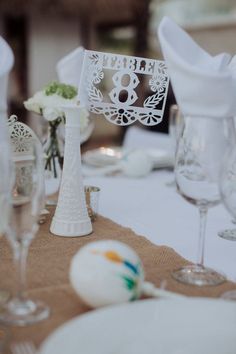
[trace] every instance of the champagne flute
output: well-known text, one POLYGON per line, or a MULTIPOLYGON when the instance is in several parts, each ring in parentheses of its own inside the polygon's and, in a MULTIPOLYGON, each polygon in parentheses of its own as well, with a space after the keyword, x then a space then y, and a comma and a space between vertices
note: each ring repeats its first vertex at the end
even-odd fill
POLYGON ((23 153, 13 154, 12 160, 15 172, 15 181, 11 195, 11 210, 10 221, 6 232, 6 236, 12 248, 17 272, 17 291, 15 296, 5 303, 0 312, 0 321, 8 324, 17 325, 24 325, 34 323, 49 317, 49 308, 40 301, 34 301, 28 298, 25 291, 26 277, 26 263, 29 247, 38 229, 38 220, 44 198, 44 178, 43 157, 41 144, 34 139, 25 137, 28 146, 27 150, 27 154, 23 153))
MULTIPOLYGON (((222 201, 224 205, 231 215, 235 220, 236 214, 236 151, 235 146, 227 156, 222 165, 222 169, 220 179, 220 190, 222 201)), ((231 291, 227 291, 221 296, 226 299, 232 300, 236 300, 236 290, 231 291)))
POLYGON ((221 118, 221 119, 205 117, 189 117, 185 117, 183 130, 178 145, 175 166, 175 173, 177 188, 178 192, 189 202, 198 207, 200 218, 200 230, 199 235, 198 258, 197 264, 183 267, 173 272, 173 277, 180 282, 201 286, 208 285, 216 285, 225 281, 225 277, 213 270, 204 266, 205 240, 205 232, 208 209, 220 203, 219 183, 221 164, 225 154, 235 143, 235 135, 233 118, 221 118))

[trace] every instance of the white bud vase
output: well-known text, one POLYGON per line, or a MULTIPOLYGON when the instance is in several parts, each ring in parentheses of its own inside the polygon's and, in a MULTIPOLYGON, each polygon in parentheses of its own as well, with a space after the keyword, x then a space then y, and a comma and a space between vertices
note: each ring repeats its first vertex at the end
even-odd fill
POLYGON ((58 201, 55 213, 51 224, 50 231, 54 234, 60 236, 71 237, 89 235, 92 231, 92 225, 87 211, 85 197, 82 175, 80 144, 80 121, 79 116, 80 112, 80 108, 76 106, 63 107, 66 117, 65 134, 65 140, 64 161, 60 187, 58 201))

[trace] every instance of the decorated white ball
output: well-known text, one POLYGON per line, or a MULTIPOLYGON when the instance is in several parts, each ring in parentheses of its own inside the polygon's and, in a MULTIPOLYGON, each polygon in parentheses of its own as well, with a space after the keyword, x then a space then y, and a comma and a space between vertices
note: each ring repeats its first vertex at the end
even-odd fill
POLYGON ((122 242, 110 240, 92 242, 81 248, 72 260, 70 270, 70 280, 76 292, 85 303, 92 307, 99 307, 112 304, 130 301, 134 300, 140 297, 142 284, 144 280, 144 273, 142 264, 136 252, 131 248, 122 242))
POLYGON ((122 169, 125 175, 129 177, 144 177, 148 175, 151 171, 153 167, 153 163, 150 157, 145 151, 141 150, 134 150, 124 157, 122 161, 121 160, 122 169))

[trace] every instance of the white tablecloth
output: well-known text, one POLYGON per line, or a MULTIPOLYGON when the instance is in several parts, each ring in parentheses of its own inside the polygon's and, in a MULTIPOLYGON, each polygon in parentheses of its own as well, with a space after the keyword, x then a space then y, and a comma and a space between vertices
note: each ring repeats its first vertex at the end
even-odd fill
MULTIPOLYGON (((122 176, 96 177, 88 177, 84 178, 84 184, 98 185, 101 189, 99 209, 100 214, 124 226, 129 227, 135 231, 138 235, 143 235, 155 244, 169 246, 185 258, 191 261, 196 262, 198 242, 199 222, 199 218, 198 209, 183 199, 176 191, 175 187, 171 187, 166 184, 174 178, 173 172, 162 170, 155 170, 145 178, 135 179, 122 176)), ((205 255, 205 265, 211 267, 224 273, 232 280, 236 280, 236 242, 224 240, 217 236, 217 232, 223 229, 236 227, 231 221, 231 217, 221 204, 209 210, 206 234, 205 255)), ((163 134, 146 132, 134 127, 129 128, 123 145, 130 147, 166 147, 170 146, 169 138, 163 134)))

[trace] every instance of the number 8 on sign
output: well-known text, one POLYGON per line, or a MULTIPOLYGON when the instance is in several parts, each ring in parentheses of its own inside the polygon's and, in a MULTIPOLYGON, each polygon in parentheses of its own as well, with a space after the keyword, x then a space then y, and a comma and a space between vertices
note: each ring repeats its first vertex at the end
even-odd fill
POLYGON ((128 71, 122 71, 124 72, 119 71, 113 76, 112 80, 114 83, 115 87, 109 94, 110 97, 112 101, 113 102, 119 105, 130 105, 134 104, 138 97, 135 91, 134 90, 138 85, 140 81, 135 73, 128 71), (124 101, 120 101, 120 96, 122 92, 127 93, 125 103, 124 101), (123 85, 122 79, 124 79, 129 80, 129 82, 127 86, 123 85))

